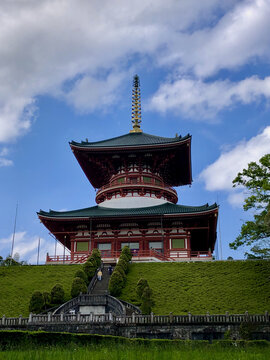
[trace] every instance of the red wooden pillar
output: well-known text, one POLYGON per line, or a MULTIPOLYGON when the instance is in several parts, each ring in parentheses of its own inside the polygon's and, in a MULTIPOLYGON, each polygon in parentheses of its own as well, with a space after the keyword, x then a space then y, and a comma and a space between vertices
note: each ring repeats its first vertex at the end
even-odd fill
POLYGON ((75 239, 73 238, 70 239, 71 243, 71 261, 75 260, 74 259, 75 245, 75 239))
POLYGON ((190 259, 191 255, 191 242, 190 240, 191 236, 189 230, 187 233, 187 248, 188 256, 190 259))

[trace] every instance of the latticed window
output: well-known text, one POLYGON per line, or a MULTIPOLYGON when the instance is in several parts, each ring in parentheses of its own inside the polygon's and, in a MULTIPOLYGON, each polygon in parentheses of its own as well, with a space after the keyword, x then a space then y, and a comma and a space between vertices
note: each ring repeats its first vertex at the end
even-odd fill
POLYGON ((185 239, 172 239, 172 249, 180 249, 185 248, 185 239))

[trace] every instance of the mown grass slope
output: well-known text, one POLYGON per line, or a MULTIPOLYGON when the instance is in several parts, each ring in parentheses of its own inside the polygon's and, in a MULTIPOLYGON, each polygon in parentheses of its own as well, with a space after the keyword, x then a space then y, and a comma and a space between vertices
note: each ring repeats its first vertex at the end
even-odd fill
POLYGON ((248 311, 253 314, 258 313, 262 313, 266 310, 270 311, 270 261, 233 261, 194 263, 150 263, 132 264, 127 279, 126 285, 120 297, 122 299, 135 304, 139 304, 135 291, 136 284, 141 277, 147 279, 149 284, 153 291, 153 296, 155 303, 152 311, 156 314, 167 314, 172 311, 175 314, 185 314, 189 311, 194 314, 203 314, 208 311, 213 314, 224 314, 227 310, 231 313, 241 313, 248 311))
POLYGON ((71 285, 75 272, 81 267, 78 265, 45 265, 43 266, 22 266, 0 267, 0 316, 4 315, 10 317, 21 315, 26 316, 29 314, 28 307, 30 298, 34 290, 50 292, 52 287, 57 283, 63 284, 66 300, 70 299, 70 293, 71 285))

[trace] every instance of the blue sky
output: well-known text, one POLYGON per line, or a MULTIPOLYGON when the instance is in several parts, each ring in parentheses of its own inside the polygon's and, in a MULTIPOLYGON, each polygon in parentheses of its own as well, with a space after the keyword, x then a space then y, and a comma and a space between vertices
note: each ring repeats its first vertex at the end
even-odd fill
MULTIPOLYGON (((68 145, 69 140, 83 140, 96 141, 125 134, 131 129, 131 96, 133 75, 138 72, 141 82, 142 104, 142 129, 147 133, 169 137, 190 133, 192 137, 192 160, 193 182, 191 187, 177 188, 180 203, 190 205, 218 202, 220 206, 218 233, 222 244, 222 257, 243 258, 247 249, 231 250, 228 245, 238 235, 242 223, 252 215, 244 212, 242 206, 245 193, 242 189, 232 189, 232 179, 251 161, 256 161, 270 150, 269 100, 270 96, 270 4, 270 0, 236 1, 206 0, 202 2, 194 0, 141 1, 129 2, 122 0, 111 1, 59 0, 0 1, 0 210, 0 255, 5 256, 10 253, 16 205, 18 201, 18 212, 14 252, 19 252, 21 259, 36 263, 38 238, 42 239, 40 260, 44 261, 46 252, 54 254, 54 241, 35 215, 40 209, 71 210, 95 205, 95 193, 79 166, 68 145)), ((59 244, 56 252, 63 251, 59 244)))

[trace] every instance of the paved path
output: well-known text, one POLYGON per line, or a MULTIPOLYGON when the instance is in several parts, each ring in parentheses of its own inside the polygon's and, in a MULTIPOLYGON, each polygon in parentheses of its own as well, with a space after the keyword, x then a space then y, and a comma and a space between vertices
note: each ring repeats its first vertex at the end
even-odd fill
POLYGON ((91 293, 91 294, 95 295, 99 295, 108 294, 108 286, 110 278, 110 276, 108 272, 108 267, 110 266, 106 264, 103 269, 102 272, 103 273, 101 281, 97 280, 97 281, 94 288, 91 293))

